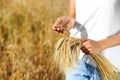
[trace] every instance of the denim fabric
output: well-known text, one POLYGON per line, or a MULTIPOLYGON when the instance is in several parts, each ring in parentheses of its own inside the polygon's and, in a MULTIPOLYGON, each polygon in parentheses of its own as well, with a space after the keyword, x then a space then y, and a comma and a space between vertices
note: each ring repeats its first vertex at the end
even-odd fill
POLYGON ((120 72, 117 73, 117 74, 120 80, 120 72))
POLYGON ((66 74, 66 80, 102 80, 101 76, 100 75, 99 70, 95 67, 93 67, 93 66, 82 61, 79 61, 77 65, 76 65, 74 69, 68 70, 66 74))

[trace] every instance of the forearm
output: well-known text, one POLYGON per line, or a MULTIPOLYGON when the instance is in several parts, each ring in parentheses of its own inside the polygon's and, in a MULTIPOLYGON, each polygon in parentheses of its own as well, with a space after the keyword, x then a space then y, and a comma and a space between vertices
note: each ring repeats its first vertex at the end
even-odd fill
POLYGON ((70 13, 69 14, 70 16, 75 18, 76 17, 75 4, 75 0, 70 0, 70 13))
POLYGON ((120 45, 120 34, 118 34, 114 36, 109 38, 98 41, 100 42, 101 45, 102 43, 102 48, 103 50, 108 48, 120 45))

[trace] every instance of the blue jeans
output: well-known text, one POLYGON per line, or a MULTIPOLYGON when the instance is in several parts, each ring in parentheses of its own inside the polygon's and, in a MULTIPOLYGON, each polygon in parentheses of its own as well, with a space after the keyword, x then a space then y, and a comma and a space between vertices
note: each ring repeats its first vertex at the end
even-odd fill
POLYGON ((78 64, 76 65, 74 69, 70 70, 67 71, 66 76, 66 80, 102 80, 102 76, 101 78, 99 70, 95 67, 93 67, 93 66, 82 61, 78 61, 78 64))

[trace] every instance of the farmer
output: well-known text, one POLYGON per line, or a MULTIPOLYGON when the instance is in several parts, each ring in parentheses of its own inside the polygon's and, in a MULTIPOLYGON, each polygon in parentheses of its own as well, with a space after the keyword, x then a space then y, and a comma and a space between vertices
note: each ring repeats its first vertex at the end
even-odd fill
MULTIPOLYGON (((66 74, 66 80, 100 80, 98 79, 102 80, 100 75, 99 72, 99 71, 89 55, 92 54, 97 54, 101 53, 102 54, 110 60, 116 67, 120 69, 120 0, 70 0, 70 16, 63 16, 57 19, 53 26, 52 25, 52 29, 60 33, 64 33, 64 31, 69 30, 70 30, 70 36, 78 38, 80 38, 81 41, 83 41, 83 43, 80 54, 79 61, 77 65, 74 69, 75 70, 68 70, 66 74), (98 74, 95 73, 97 72, 98 74), (99 79, 98 78, 99 76, 99 79)), ((118 74, 119 76, 119 71, 118 74)))

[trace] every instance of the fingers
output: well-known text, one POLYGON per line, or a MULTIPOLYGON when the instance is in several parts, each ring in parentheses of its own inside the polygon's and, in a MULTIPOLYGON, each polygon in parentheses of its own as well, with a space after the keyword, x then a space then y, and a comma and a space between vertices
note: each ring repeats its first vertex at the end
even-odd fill
POLYGON ((67 22, 66 21, 66 20, 61 17, 57 19, 55 23, 52 27, 52 29, 60 33, 62 33, 67 29, 64 27, 67 22))
POLYGON ((59 24, 63 23, 61 22, 63 21, 59 18, 58 18, 52 27, 53 30, 58 30, 59 32, 59 24))
POLYGON ((99 42, 94 40, 81 38, 80 40, 82 41, 82 47, 81 45, 82 48, 81 49, 84 53, 89 54, 93 54, 100 53, 101 50, 102 52, 102 50, 99 43, 97 43, 99 42))
POLYGON ((62 22, 63 22, 61 18, 58 18, 53 26, 53 27, 57 28, 55 27, 60 27, 61 24, 62 26, 62 22))
POLYGON ((78 40, 82 41, 82 45, 81 49, 83 53, 87 54, 91 54, 91 50, 92 50, 90 45, 88 44, 89 40, 90 39, 84 38, 82 38, 78 40))
POLYGON ((84 41, 82 45, 83 46, 87 49, 91 48, 92 47, 91 40, 88 39, 84 41))
POLYGON ((88 54, 90 54, 90 51, 84 47, 81 48, 81 49, 83 53, 88 54))

